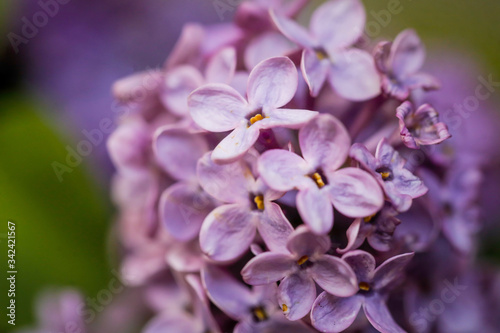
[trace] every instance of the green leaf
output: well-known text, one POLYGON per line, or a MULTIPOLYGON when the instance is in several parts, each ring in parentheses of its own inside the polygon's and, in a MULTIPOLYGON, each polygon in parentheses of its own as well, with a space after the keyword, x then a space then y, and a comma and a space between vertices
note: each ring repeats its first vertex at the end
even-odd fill
MULTIPOLYGON (((64 162, 66 157, 65 145, 71 144, 61 140, 49 125, 37 113, 33 105, 21 96, 11 98, 0 98, 0 198, 0 236, 7 233, 7 221, 16 222, 16 267, 17 271, 16 290, 16 327, 29 323, 33 323, 32 310, 37 293, 48 286, 72 286, 82 290, 90 297, 95 297, 100 289, 105 288, 110 278, 110 271, 106 251, 107 232, 111 218, 107 196, 99 191, 91 177, 85 173, 85 162, 76 168, 69 174, 65 174, 63 183, 58 180, 51 166, 53 161, 64 162)), ((0 243, 3 277, 7 269, 7 243, 4 237, 0 243)), ((8 286, 4 276, 0 285, 2 297, 1 308, 5 310, 8 286)), ((0 321, 0 331, 4 332, 8 329, 12 329, 3 315, 0 321)))

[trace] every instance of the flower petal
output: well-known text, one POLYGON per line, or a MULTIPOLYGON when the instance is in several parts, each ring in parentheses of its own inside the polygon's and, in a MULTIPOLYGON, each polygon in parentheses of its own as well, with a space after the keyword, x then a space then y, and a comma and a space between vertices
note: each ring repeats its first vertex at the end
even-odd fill
POLYGON ((390 55, 392 43, 387 41, 382 41, 377 44, 373 52, 374 61, 377 68, 380 72, 386 74, 389 72, 388 63, 390 55))
POLYGON ((352 101, 363 101, 375 97, 381 93, 381 86, 380 77, 375 67, 374 61, 372 57, 368 52, 357 49, 350 49, 333 55, 333 63, 328 78, 331 85, 340 96, 352 101))
POLYGON ((377 163, 376 159, 368 150, 363 144, 358 143, 354 143, 351 148, 349 154, 350 157, 357 161, 361 163, 362 166, 368 170, 375 170, 377 167, 377 163))
POLYGON ((358 285, 356 276, 353 270, 346 262, 339 258, 329 255, 322 255, 321 257, 315 260, 314 264, 310 269, 310 273, 311 275, 318 285, 330 294, 342 297, 348 297, 354 295, 358 290, 358 285))
POLYGON ((388 76, 383 75, 381 85, 383 90, 386 94, 391 96, 398 100, 402 101, 406 100, 409 96, 411 92, 409 87, 403 82, 398 81, 388 76))
POLYGON ((214 55, 207 64, 205 72, 206 81, 209 83, 222 83, 229 84, 234 76, 236 68, 236 50, 232 47, 226 47, 214 55))
POLYGON ((202 25, 194 23, 188 23, 183 26, 180 36, 173 49, 164 66, 166 69, 170 69, 184 63, 194 64, 199 61, 200 51, 200 47, 204 38, 206 38, 206 29, 202 25))
POLYGON ((308 314, 316 297, 316 287, 314 281, 305 274, 294 274, 284 278, 278 288, 278 300, 279 304, 282 308, 286 305, 286 311, 283 312, 287 318, 292 321, 299 320, 308 314))
POLYGON ((289 53, 297 47, 281 34, 275 31, 270 31, 261 34, 251 40, 248 46, 246 47, 244 57, 245 65, 248 70, 252 70, 256 66, 262 61, 266 59, 278 56, 283 56, 289 53))
POLYGON ((296 229, 290 237, 287 244, 287 249, 293 254, 298 257, 306 256, 311 257, 323 254, 329 250, 331 246, 331 242, 328 236, 319 236, 311 232, 312 231, 303 224, 296 229))
POLYGON ((264 152, 258 160, 258 167, 259 175, 269 187, 279 191, 288 191, 297 188, 306 188, 310 186, 316 186, 312 180, 307 175, 312 171, 306 161, 296 154, 285 150, 275 149, 264 152))
POLYGON ((266 112, 266 118, 259 122, 262 128, 267 128, 282 127, 296 129, 300 128, 318 115, 318 112, 314 111, 305 110, 297 109, 271 109, 266 112))
POLYGON ((258 108, 264 106, 278 108, 288 103, 294 97, 298 84, 298 74, 294 64, 288 57, 274 57, 260 62, 251 72, 248 80, 247 93, 249 104, 258 108))
POLYGON ((196 332, 202 330, 202 328, 199 321, 183 312, 179 311, 175 313, 161 314, 156 316, 151 319, 142 330, 143 333, 151 333, 174 332, 196 332))
POLYGON ((151 134, 147 124, 141 120, 126 122, 122 124, 110 135, 106 144, 111 159, 119 174, 127 176, 142 176, 147 173, 149 162, 151 139, 151 134))
POLYGON ((304 49, 302 55, 301 64, 301 68, 303 76, 310 90, 310 94, 314 97, 318 96, 318 95, 326 80, 330 69, 330 63, 329 59, 324 59, 320 60, 318 56, 314 50, 310 49, 304 49))
POLYGON ((196 177, 196 167, 198 159, 202 157, 208 150, 208 146, 206 140, 201 136, 191 134, 183 130, 170 127, 162 127, 157 130, 154 136, 153 152, 159 165, 170 175, 176 179, 181 180, 188 180, 196 177))
POLYGON ((355 295, 355 296, 344 298, 334 296, 324 292, 318 296, 313 305, 311 313, 311 321, 313 326, 318 330, 322 332, 341 332, 351 326, 358 314, 363 302, 363 297, 355 295))
POLYGON ((305 189, 299 191, 297 195, 297 208, 302 218, 312 231, 318 235, 327 234, 332 228, 334 220, 332 204, 325 191, 322 191, 317 188, 312 187, 305 189))
POLYGON ((391 51, 391 56, 389 60, 390 66, 395 76, 402 79, 408 75, 416 73, 423 65, 425 58, 425 50, 424 46, 416 32, 412 29, 408 29, 401 32, 396 38, 393 43, 391 51))
POLYGON ((206 192, 215 198, 223 202, 230 203, 244 203, 248 202, 249 196, 249 189, 253 186, 254 180, 251 170, 243 161, 239 161, 222 165, 214 163, 212 159, 212 153, 208 152, 197 162, 197 174, 200 185, 206 192))
POLYGON ((328 189, 332 203, 337 210, 348 217, 364 217, 372 215, 382 208, 384 201, 383 193, 378 183, 369 173, 357 168, 345 168, 335 172, 328 176, 328 189))
POLYGON ((160 92, 160 98, 164 106, 173 113, 180 116, 184 116, 188 114, 188 105, 187 103, 188 97, 192 92, 203 84, 205 80, 200 72, 195 67, 188 65, 184 65, 182 66, 176 67, 166 73, 164 79, 161 91, 160 92))
POLYGON ((442 122, 439 122, 439 114, 431 105, 427 104, 423 104, 415 111, 414 115, 415 119, 421 127, 421 130, 415 130, 414 136, 419 144, 424 145, 431 145, 440 143, 445 140, 451 137, 446 124, 442 122))
POLYGON ((281 280, 286 276, 291 273, 296 266, 295 260, 291 256, 290 254, 267 252, 265 252, 251 259, 244 267, 241 272, 242 278, 247 284, 254 285, 264 285, 281 280))
POLYGON ((157 103, 158 93, 164 78, 164 73, 160 70, 156 69, 154 70, 149 70, 130 75, 115 82, 112 87, 112 94, 118 101, 128 106, 137 105, 151 105, 157 103))
POLYGON ((210 198, 200 190, 198 186, 183 182, 179 182, 171 186, 165 190, 160 199, 159 206, 159 210, 160 218, 169 233, 178 240, 185 241, 190 240, 197 236, 204 218, 215 208, 210 198))
POLYGON ((300 45, 305 48, 314 48, 316 43, 314 39, 305 28, 299 25, 299 24, 292 20, 271 10, 270 15, 277 28, 279 29, 281 33, 294 42, 300 45))
POLYGON ((248 151, 258 139, 260 132, 260 127, 254 125, 249 127, 247 125, 247 121, 243 121, 217 145, 212 154, 212 160, 217 163, 230 163, 239 159, 248 152, 248 151))
POLYGON ((213 265, 207 264, 202 270, 201 275, 203 285, 207 292, 208 296, 213 303, 225 313, 233 319, 240 320, 244 318, 248 315, 249 309, 253 304, 253 296, 250 290, 227 273, 220 268, 213 265))
POLYGON ((337 0, 326 2, 315 10, 311 18, 310 28, 311 32, 327 50, 336 50, 347 47, 353 44, 362 36, 364 29, 366 14, 362 3, 358 0, 337 0))
POLYGON ((229 86, 221 84, 208 84, 199 88, 192 92, 188 99, 189 110, 192 118, 200 127, 208 131, 215 132, 223 132, 231 130, 237 127, 245 117, 249 110, 248 105, 244 98, 234 89, 229 86))
POLYGON ((406 101, 397 108, 396 112, 396 116, 399 120, 400 135, 403 142, 408 148, 414 149, 418 149, 418 145, 415 139, 408 128, 405 121, 407 117, 409 117, 414 111, 412 103, 408 101, 406 101))
POLYGON ((326 173, 335 171, 346 161, 351 144, 351 140, 346 128, 337 118, 329 114, 322 114, 312 120, 299 131, 299 142, 303 157, 312 167, 320 167, 326 173))
POLYGON ((407 253, 395 256, 387 260, 375 270, 374 274, 373 283, 373 287, 376 289, 382 289, 388 285, 401 275, 401 274, 414 255, 414 253, 407 253))
POLYGON ((180 242, 171 247, 165 256, 166 261, 170 268, 175 271, 184 273, 193 272, 199 272, 205 263, 205 259, 203 255, 199 246, 199 242, 196 238, 191 241, 187 242, 180 242))
POLYGON ((347 253, 342 256, 342 259, 348 263, 351 267, 355 273, 359 282, 366 282, 368 283, 372 281, 373 275, 375 270, 376 264, 375 258, 369 253, 361 250, 355 250, 347 253))
POLYGON ((433 76, 429 74, 423 73, 416 73, 405 78, 403 82, 409 89, 414 89, 421 88, 425 90, 434 90, 439 89, 441 85, 439 80, 433 76))
MULTIPOLYGON (((344 249, 337 249, 337 253, 343 254, 353 249, 355 249, 362 245, 366 237, 366 233, 363 233, 362 223, 363 223, 361 218, 358 218, 353 221, 349 227, 346 232, 348 243, 344 249)), ((363 230, 369 230, 368 228, 363 230)))
POLYGON ((265 210, 260 219, 257 227, 260 234, 269 250, 276 252, 286 252, 286 246, 288 238, 293 231, 293 228, 283 213, 279 205, 270 201, 269 203, 266 203, 265 210))
POLYGON ((255 217, 247 207, 235 204, 221 206, 215 209, 207 216, 202 225, 200 233, 200 244, 202 251, 208 255, 211 259, 218 261, 227 261, 235 259, 245 252, 253 241, 256 233, 255 217))
POLYGON ((390 333, 405 333, 406 331, 399 327, 392 317, 383 299, 380 295, 376 294, 370 297, 366 297, 363 306, 365 314, 370 323, 378 330, 381 332, 390 333))

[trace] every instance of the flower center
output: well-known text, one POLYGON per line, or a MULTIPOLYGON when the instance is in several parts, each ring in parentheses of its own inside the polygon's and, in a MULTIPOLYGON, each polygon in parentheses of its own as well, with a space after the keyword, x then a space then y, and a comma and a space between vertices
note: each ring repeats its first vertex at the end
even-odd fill
POLYGON ((264 200, 263 195, 258 195, 254 197, 254 202, 258 210, 264 210, 265 206, 264 205, 264 200))
POLYGON ((362 291, 366 291, 364 292, 370 291, 370 285, 368 283, 364 282, 360 282, 359 285, 359 289, 362 291))
POLYGON ((250 125, 252 125, 257 122, 262 120, 265 118, 262 116, 263 115, 259 113, 254 116, 250 118, 249 123, 250 121, 250 125))
POLYGON ((391 169, 387 167, 381 167, 375 170, 377 171, 375 172, 379 173, 384 181, 388 181, 393 180, 394 177, 391 169))
POLYGON ((282 310, 285 314, 288 310, 288 306, 286 304, 282 304, 282 310))
POLYGON ((364 217, 363 221, 364 219, 364 222, 368 223, 372 221, 376 214, 371 215, 366 217, 364 217))
POLYGON ((317 57, 320 61, 328 58, 328 54, 326 52, 323 48, 315 48, 314 51, 317 57))
POLYGON ((326 185, 325 184, 320 174, 316 172, 311 177, 316 183, 319 188, 321 188, 326 185))
POLYGON ((254 321, 259 322, 260 322, 264 321, 268 319, 268 315, 267 314, 262 306, 258 306, 252 309, 252 313, 254 321))
POLYGON ((302 256, 298 261, 297 259, 297 264, 299 265, 303 265, 305 263, 309 260, 309 257, 306 255, 302 256))

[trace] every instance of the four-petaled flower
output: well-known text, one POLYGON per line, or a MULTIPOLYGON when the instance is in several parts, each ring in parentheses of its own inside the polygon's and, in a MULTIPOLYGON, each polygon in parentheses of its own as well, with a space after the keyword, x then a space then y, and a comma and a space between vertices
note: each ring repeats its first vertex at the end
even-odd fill
POLYGON ((358 291, 355 295, 345 298, 332 295, 326 292, 321 293, 314 303, 311 313, 311 321, 314 327, 323 332, 340 332, 346 329, 353 323, 362 307, 369 322, 379 331, 390 333, 405 333, 403 329, 399 327, 392 317, 385 303, 386 294, 402 275, 405 267, 413 256, 413 252, 394 256, 375 269, 376 263, 374 257, 369 253, 359 250, 355 250, 344 255, 342 259, 350 265, 356 274, 358 286, 358 291))
POLYGON ((280 108, 291 101, 297 89, 298 81, 298 73, 292 61, 286 57, 275 57, 263 61, 252 70, 248 79, 247 90, 248 102, 237 91, 229 86, 221 84, 208 84, 194 91, 187 100, 192 118, 203 129, 213 132, 224 132, 234 130, 213 150, 212 159, 217 162, 228 163, 237 160, 251 148, 258 138, 261 129, 268 129, 276 127, 299 128, 318 114, 314 111, 280 108))
POLYGON ((428 90, 439 88, 439 83, 436 78, 428 74, 419 72, 425 60, 425 50, 420 39, 414 30, 408 29, 401 32, 396 38, 393 43, 389 42, 382 42, 378 44, 374 53, 375 63, 378 69, 382 74, 382 87, 385 93, 400 100, 404 100, 408 98, 411 91, 418 88, 422 88, 428 90))
POLYGON ((391 146, 384 137, 379 143, 374 157, 364 145, 357 143, 352 146, 350 150, 350 156, 358 162, 375 177, 384 190, 387 196, 394 206, 399 212, 403 212, 409 209, 413 199, 424 195, 428 190, 421 180, 410 171, 404 167, 406 162, 392 146, 391 146))
POLYGON ((262 155, 258 162, 258 169, 261 177, 272 188, 279 191, 299 190, 296 201, 298 210, 305 223, 317 234, 327 234, 333 226, 333 213, 332 204, 340 212, 349 217, 362 217, 374 214, 383 206, 383 193, 374 178, 368 173, 360 169, 351 167, 339 169, 344 163, 347 157, 350 145, 350 138, 344 126, 333 115, 323 114, 314 119, 302 128, 299 133, 299 142, 303 157, 285 150, 269 150, 262 155))
POLYGON ((411 102, 407 101, 400 105, 397 109, 396 115, 399 120, 400 133, 403 143, 408 147, 414 149, 418 149, 420 145, 432 145, 440 143, 451 137, 446 124, 442 122, 439 122, 439 114, 433 107, 428 104, 423 104, 415 111, 411 102))
MULTIPOLYGON (((293 229, 281 210, 280 206, 272 201, 281 197, 283 193, 275 191, 266 186, 260 178, 255 178, 252 172, 252 161, 242 160, 228 164, 220 165, 214 163, 211 158, 211 153, 207 153, 199 160, 197 170, 199 180, 203 189, 215 198, 225 203, 212 211, 203 222, 200 234, 200 244, 203 251, 212 259, 218 261, 226 261, 235 259, 245 252, 253 241, 257 230, 270 250, 280 251, 285 248, 286 240, 293 229)), ((254 157, 250 153, 246 156, 247 160, 254 157)))
POLYGON ((348 241, 347 247, 336 251, 340 253, 344 253, 357 248, 361 246, 366 239, 371 246, 379 252, 389 251, 393 235, 396 228, 401 222, 398 218, 395 217, 398 213, 389 202, 386 202, 383 208, 379 212, 374 215, 356 219, 351 224, 346 233, 348 241))
POLYGON ((245 282, 252 285, 262 285, 281 280, 278 290, 278 301, 286 317, 290 320, 297 320, 305 316, 309 312, 316 297, 316 287, 315 282, 322 288, 332 294, 343 297, 353 296, 357 291, 356 277, 350 266, 339 258, 325 254, 331 247, 329 236, 318 236, 314 234, 305 226, 301 226, 296 229, 287 242, 288 253, 265 252, 258 255, 247 263, 241 273, 245 282))
POLYGON ((238 321, 233 333, 242 333, 275 332, 300 333, 312 333, 313 331, 301 322, 291 322, 285 319, 278 309, 276 297, 276 284, 271 284, 260 286, 256 286, 250 291, 244 284, 237 281, 221 269, 215 266, 207 264, 204 268, 201 273, 203 285, 211 301, 220 309, 231 318, 238 321))
POLYGON ((340 96, 353 101, 367 100, 381 94, 380 77, 376 69, 373 57, 363 50, 350 47, 360 39, 363 33, 366 15, 363 5, 359 0, 333 0, 325 3, 316 9, 311 19, 309 32, 292 20, 275 12, 271 12, 274 21, 279 30, 290 39, 304 48, 302 56, 301 68, 312 95, 317 97, 326 80, 340 96))

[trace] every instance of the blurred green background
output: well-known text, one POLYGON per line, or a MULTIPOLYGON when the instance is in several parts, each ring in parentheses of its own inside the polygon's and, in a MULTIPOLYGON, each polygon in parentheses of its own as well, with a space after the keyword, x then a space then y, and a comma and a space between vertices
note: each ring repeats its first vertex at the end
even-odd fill
MULTIPOLYGON (((66 155, 65 146, 75 147, 80 139, 80 132, 72 136, 71 128, 78 128, 78 124, 66 124, 68 117, 62 117, 63 112, 37 93, 31 84, 27 89, 25 78, 26 69, 34 58, 24 57, 25 48, 18 54, 13 53, 6 36, 20 21, 23 14, 22 1, 2 0, 0 4, 0 29, 4 37, 1 56, 0 127, 0 246, 2 262, 2 272, 6 272, 7 252, 6 241, 7 221, 16 222, 17 308, 16 328, 33 322, 33 301, 39 291, 48 286, 72 286, 82 290, 88 296, 94 297, 100 289, 105 288, 111 277, 112 268, 107 242, 113 211, 109 198, 107 173, 95 174, 106 167, 91 154, 71 173, 65 174, 63 182, 59 182, 52 169, 51 162, 56 161, 64 162, 66 155)), ((488 74, 500 79, 500 33, 498 21, 500 16, 500 0, 470 0, 401 0, 402 12, 391 16, 388 26, 380 25, 381 35, 392 39, 400 30, 414 26, 429 47, 451 47, 467 50, 475 56, 488 74)), ((364 1, 367 8, 368 20, 378 22, 372 13, 387 9, 389 0, 364 1)), ((0 308, 5 309, 7 284, 3 277, 0 284, 0 308)), ((0 331, 7 332, 12 330, 1 310, 0 331)), ((184 9, 188 11, 197 2, 187 1, 184 9)), ((104 12, 112 21, 115 11, 104 12)), ((131 3, 124 1, 122 10, 131 3)), ((129 55, 125 52, 120 55, 126 59, 129 55)), ((141 31, 136 29, 135 33, 141 35, 141 31)), ((145 32, 141 38, 148 39, 145 32)), ((166 54, 157 57, 165 58, 166 54)))

